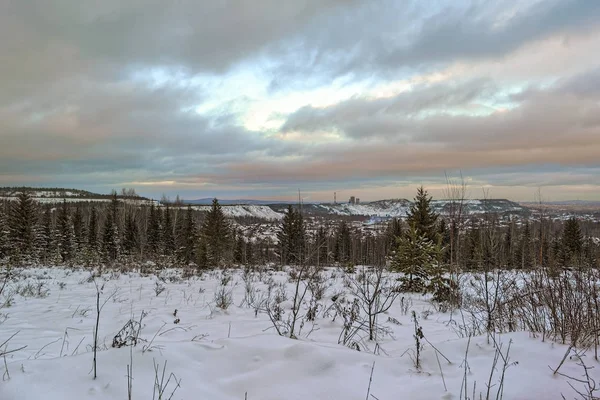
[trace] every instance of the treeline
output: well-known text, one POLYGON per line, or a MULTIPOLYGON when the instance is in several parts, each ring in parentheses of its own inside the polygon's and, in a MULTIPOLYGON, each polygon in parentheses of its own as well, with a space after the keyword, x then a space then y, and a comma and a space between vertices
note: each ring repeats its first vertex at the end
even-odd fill
MULTIPOLYGON (((552 220, 541 213, 524 220, 512 219, 507 222, 491 208, 476 216, 461 213, 437 214, 425 189, 419 188, 405 220, 393 219, 388 222, 386 227, 377 231, 365 232, 343 220, 335 224, 320 223, 314 226, 311 233, 307 234, 307 224, 299 210, 289 206, 278 232, 278 252, 280 264, 296 264, 305 262, 310 264, 375 265, 386 264, 406 269, 406 264, 415 269, 425 264, 442 265, 447 269, 478 270, 497 268, 509 269, 598 267, 600 240, 582 233, 580 222, 574 216, 564 222, 552 220), (398 259, 401 254, 405 261, 398 259)), ((596 222, 586 222, 588 232, 600 232, 600 224, 596 222)))
POLYGON ((137 194, 134 188, 122 188, 120 192, 113 191, 111 194, 100 194, 78 189, 54 188, 15 187, 0 187, 0 195, 5 196, 16 196, 20 193, 26 192, 30 194, 42 192, 41 198, 66 198, 89 199, 111 199, 115 194, 120 198, 143 200, 150 200, 137 194))
MULTIPOLYGON (((153 262, 160 266, 187 265, 204 268, 275 263, 280 265, 307 264, 320 266, 337 265, 348 267, 355 265, 389 266, 417 277, 426 269, 442 266, 446 270, 479 270, 499 267, 525 269, 535 268, 598 267, 599 246, 590 235, 583 235, 578 219, 572 218, 562 224, 540 215, 534 220, 503 220, 491 210, 476 217, 454 213, 439 215, 435 212, 426 190, 420 187, 405 220, 393 219, 380 229, 366 229, 343 219, 337 221, 305 218, 300 209, 289 206, 276 229, 276 237, 271 237, 263 231, 265 226, 252 219, 233 221, 225 218, 218 200, 214 200, 209 212, 198 212, 190 206, 178 206, 167 203, 163 206, 134 204, 123 201, 114 192, 109 203, 63 203, 56 205, 38 204, 27 191, 19 193, 17 199, 0 203, 0 261, 13 264, 72 264, 77 265, 142 263, 153 262)), ((599 230, 597 222, 591 229, 599 230)))
POLYGON ((276 258, 274 254, 274 245, 268 241, 242 237, 236 227, 226 219, 216 198, 209 212, 203 213, 196 211, 191 207, 177 207, 133 204, 122 201, 115 193, 109 203, 69 203, 65 201, 58 205, 45 205, 38 203, 26 192, 21 192, 14 201, 5 201, 0 208, 0 260, 14 265, 57 264, 65 265, 122 264, 138 262, 153 262, 161 266, 194 265, 202 268, 227 266, 239 261, 240 239, 244 244, 244 254, 252 262, 260 263, 273 262, 276 258))

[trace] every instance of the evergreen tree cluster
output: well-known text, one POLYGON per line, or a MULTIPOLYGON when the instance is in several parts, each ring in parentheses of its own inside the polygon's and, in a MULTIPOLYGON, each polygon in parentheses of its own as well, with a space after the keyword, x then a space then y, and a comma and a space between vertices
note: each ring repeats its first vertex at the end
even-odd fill
POLYGON ((571 218, 563 222, 532 218, 528 220, 504 219, 492 213, 482 216, 468 216, 454 248, 453 264, 449 262, 450 222, 434 212, 430 196, 420 187, 405 220, 393 219, 376 229, 361 229, 350 223, 351 218, 321 219, 307 220, 297 207, 290 206, 277 226, 276 238, 262 235, 251 226, 265 226, 266 222, 247 219, 234 223, 226 218, 216 198, 208 212, 200 212, 189 206, 170 204, 161 205, 128 203, 114 194, 107 203, 62 201, 58 204, 37 203, 25 192, 18 195, 15 200, 0 202, 0 262, 18 265, 44 264, 81 265, 112 264, 151 261, 161 266, 194 264, 200 268, 209 268, 236 265, 259 265, 271 263, 282 265, 308 264, 322 266, 339 265, 345 267, 356 265, 387 266, 406 275, 405 285, 413 290, 429 290, 436 277, 445 276, 456 268, 467 270, 485 270, 498 267, 519 269, 544 268, 560 269, 598 267, 599 244, 591 239, 597 235, 597 225, 571 218))
POLYGON ((90 264, 103 263, 107 264, 152 261, 165 265, 187 265, 200 262, 203 267, 222 266, 232 261, 231 227, 225 218, 216 199, 211 210, 204 215, 203 222, 199 224, 201 215, 190 206, 173 209, 167 205, 163 207, 129 204, 118 198, 115 192, 106 206, 99 203, 70 203, 65 200, 59 204, 45 204, 35 202, 26 191, 19 194, 16 200, 0 203, 0 260, 17 265, 29 265, 39 263, 50 265, 90 264))
POLYGON ((278 247, 280 259, 282 265, 289 264, 299 264, 305 261, 306 257, 306 249, 305 245, 306 237, 306 232, 304 224, 304 220, 301 212, 294 209, 290 204, 284 216, 279 230, 277 233, 278 247))

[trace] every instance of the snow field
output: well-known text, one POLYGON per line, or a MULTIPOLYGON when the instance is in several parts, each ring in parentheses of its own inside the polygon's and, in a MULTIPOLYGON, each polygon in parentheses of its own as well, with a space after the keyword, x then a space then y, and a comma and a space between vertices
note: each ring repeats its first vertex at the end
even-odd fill
MULTIPOLYGON (((245 399, 330 399, 351 400, 365 399, 374 362, 370 393, 378 399, 459 399, 465 372, 465 350, 469 344, 467 376, 470 397, 476 381, 476 397, 486 393, 495 351, 486 337, 460 338, 449 322, 451 314, 438 312, 426 298, 418 295, 404 295, 404 302, 398 299, 387 313, 379 317, 379 323, 390 329, 390 335, 381 338, 378 346, 365 340, 363 351, 356 351, 338 344, 343 321, 324 312, 332 303, 332 297, 351 299, 341 271, 332 269, 324 271, 327 288, 314 325, 307 321, 297 340, 278 336, 266 314, 243 305, 245 286, 242 271, 212 271, 184 280, 180 270, 165 270, 157 275, 142 276, 137 272, 107 272, 91 281, 91 271, 51 268, 17 270, 0 302, 10 299, 9 306, 0 309, 0 343, 17 331, 8 348, 28 347, 6 357, 6 366, 0 361, 0 374, 4 374, 4 381, 0 383, 0 399, 127 399, 127 365, 133 364, 132 399, 153 399, 156 362, 161 373, 166 360, 165 382, 171 372, 181 382, 172 399, 201 399, 222 400, 245 399), (147 315, 142 319, 141 340, 136 347, 111 348, 112 339, 130 319, 139 320, 142 311, 147 315), (411 310, 416 311, 426 339, 450 360, 450 364, 426 342, 422 351, 422 369, 417 370, 412 359, 415 345, 411 310), (96 317, 96 284, 102 287, 99 331, 98 378, 94 381, 92 373, 93 334, 96 317), (215 306, 215 293, 224 287, 232 296, 233 304, 224 311, 215 306)), ((548 366, 557 367, 567 348, 522 332, 496 336, 505 351, 511 340, 510 365, 506 372, 504 399, 561 399, 561 392, 567 399, 577 397, 563 376, 554 376, 548 366)), ((285 271, 263 271, 247 276, 257 294, 265 293, 271 278, 279 291, 285 289, 287 299, 281 303, 288 317, 295 288, 285 271)), ((576 360, 567 359, 560 371, 579 378, 581 371, 576 360)), ((498 367, 492 377, 492 394, 497 392, 500 372, 498 367)), ((176 387, 172 378, 166 390, 166 399, 176 387)), ((600 367, 591 371, 597 378, 600 367)), ((595 365, 590 356, 588 364, 595 365)))

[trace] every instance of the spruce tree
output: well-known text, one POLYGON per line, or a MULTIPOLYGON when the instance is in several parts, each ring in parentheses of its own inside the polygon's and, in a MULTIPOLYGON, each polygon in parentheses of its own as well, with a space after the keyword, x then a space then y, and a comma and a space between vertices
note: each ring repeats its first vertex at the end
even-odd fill
POLYGON ((4 211, 1 202, 0 205, 0 261, 9 256, 9 232, 8 228, 7 217, 4 211))
POLYGON ((481 267, 483 254, 482 253, 481 233, 477 222, 474 218, 471 222, 471 226, 468 233, 466 237, 467 242, 465 247, 467 252, 467 267, 473 270, 477 269, 481 267))
POLYGON ((326 265, 328 262, 328 244, 327 246, 328 237, 326 228, 324 226, 320 226, 317 231, 316 240, 315 244, 317 249, 317 266, 326 265))
POLYGON ((160 226, 159 211, 157 211, 153 202, 150 207, 147 224, 147 238, 146 242, 147 246, 147 251, 152 257, 158 254, 160 246, 160 226))
POLYGON ((439 237, 437 230, 437 224, 438 216, 434 211, 431 205, 431 199, 427 192, 422 186, 417 189, 417 194, 407 214, 407 222, 409 226, 414 226, 418 233, 425 236, 426 238, 434 243, 438 243, 439 237))
POLYGON ((179 256, 180 260, 188 264, 193 261, 195 257, 196 243, 198 235, 197 234, 197 229, 192 207, 188 205, 183 226, 183 230, 180 234, 180 252, 179 256))
POLYGON ((543 235, 541 239, 542 240, 541 247, 542 245, 541 267, 546 268, 550 267, 551 262, 550 253, 550 245, 549 240, 547 235, 543 235))
POLYGON ((388 224, 385 232, 386 246, 387 251, 386 252, 386 256, 392 256, 395 252, 397 248, 397 241, 402 235, 402 224, 399 218, 394 217, 388 224))
POLYGON ((526 221, 523 230, 521 241, 521 268, 526 269, 531 269, 533 266, 533 255, 531 247, 531 233, 530 228, 529 221, 526 221))
POLYGON ((170 256, 174 254, 176 246, 171 212, 168 204, 165 208, 164 214, 162 234, 163 236, 162 240, 164 253, 165 255, 170 256))
POLYGON ((75 249, 79 250, 83 249, 85 241, 85 228, 81 206, 77 203, 73 217, 73 230, 75 245, 75 249))
POLYGON ((292 261, 294 250, 294 226, 295 212, 290 204, 281 222, 277 235, 279 253, 281 265, 286 265, 292 261))
POLYGON ((352 242, 350 233, 350 229, 346 221, 341 221, 336 232, 336 236, 334 252, 334 257, 337 262, 342 263, 347 263, 351 261, 352 242))
POLYGON ((35 245, 37 233, 37 209, 35 204, 28 192, 20 192, 17 196, 16 201, 13 201, 11 205, 8 224, 9 228, 9 241, 13 254, 18 261, 32 261, 35 257, 35 245))
POLYGON ((125 254, 132 256, 139 253, 140 247, 139 228, 134 216, 132 213, 128 213, 125 219, 124 231, 123 236, 122 247, 125 254))
POLYGON ((449 264, 451 260, 450 259, 451 255, 450 251, 451 245, 451 235, 446 222, 444 219, 440 219, 439 223, 438 236, 440 243, 442 251, 442 259, 445 263, 449 264))
POLYGON ((87 240, 88 246, 91 252, 96 252, 98 248, 98 215, 95 206, 92 206, 89 219, 88 228, 88 236, 87 240))
POLYGON ((245 264, 246 260, 245 261, 246 245, 242 232, 235 230, 234 233, 234 244, 233 259, 234 263, 240 265, 245 264))
POLYGON ((200 235, 195 251, 196 259, 196 263, 199 268, 204 269, 209 267, 208 252, 207 246, 204 237, 200 235))
POLYGON ((119 230, 116 219, 117 213, 116 201, 113 201, 105 219, 104 227, 102 237, 102 254, 105 260, 109 262, 113 262, 117 260, 119 256, 121 243, 120 242, 119 230))
POLYGON ((303 217, 300 211, 294 209, 290 204, 280 225, 277 235, 280 260, 282 265, 289 264, 299 264, 304 262, 306 238, 306 230, 303 217))
POLYGON ((503 249, 504 265, 509 269, 513 268, 513 244, 512 231, 512 227, 513 226, 509 227, 504 235, 503 242, 503 249))
POLYGON ((250 265, 250 266, 254 264, 254 245, 252 241, 252 237, 249 237, 246 243, 246 265, 250 265))
POLYGON ((42 260, 45 265, 54 259, 54 246, 55 238, 52 221, 52 210, 50 206, 46 206, 42 217, 41 228, 39 233, 39 237, 40 255, 42 260))
POLYGON ((574 217, 570 217, 565 223, 562 237, 563 257, 563 262, 565 266, 570 266, 567 264, 577 264, 580 260, 583 248, 583 237, 578 220, 574 217))
POLYGON ((306 251, 306 228, 304 222, 304 218, 300 210, 297 210, 294 214, 293 234, 292 239, 293 258, 293 262, 299 265, 305 263, 306 251))
POLYGON ((57 220, 57 240, 62 263, 70 262, 73 255, 73 247, 74 237, 69 210, 65 199, 62 203, 58 211, 57 220))
POLYGON ((402 237, 398 239, 398 247, 396 253, 393 258, 391 264, 392 269, 403 274, 400 279, 403 290, 411 292, 420 292, 425 290, 434 271, 433 270, 438 264, 438 259, 440 255, 438 247, 412 224, 402 237))
POLYGON ((206 261, 209 266, 222 266, 226 260, 226 254, 229 243, 230 236, 230 228, 218 200, 215 198, 212 203, 211 208, 207 214, 203 223, 201 236, 206 250, 206 261))

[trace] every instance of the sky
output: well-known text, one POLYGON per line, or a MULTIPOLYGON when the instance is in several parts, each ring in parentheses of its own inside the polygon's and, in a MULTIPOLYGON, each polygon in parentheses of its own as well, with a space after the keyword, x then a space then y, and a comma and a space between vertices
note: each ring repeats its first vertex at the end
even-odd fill
POLYGON ((471 198, 482 198, 484 189, 492 197, 532 202, 539 189, 545 201, 600 199, 600 0, 449 0, 415 1, 353 0, 127 0, 7 0, 0 3, 0 186, 43 186, 85 189, 103 193, 126 187, 150 197, 179 195, 186 199, 210 197, 294 200, 300 188, 304 201, 332 201, 336 191, 339 201, 354 195, 364 201, 391 198, 412 198, 421 184, 436 198, 443 197, 446 177, 464 176, 471 198))

